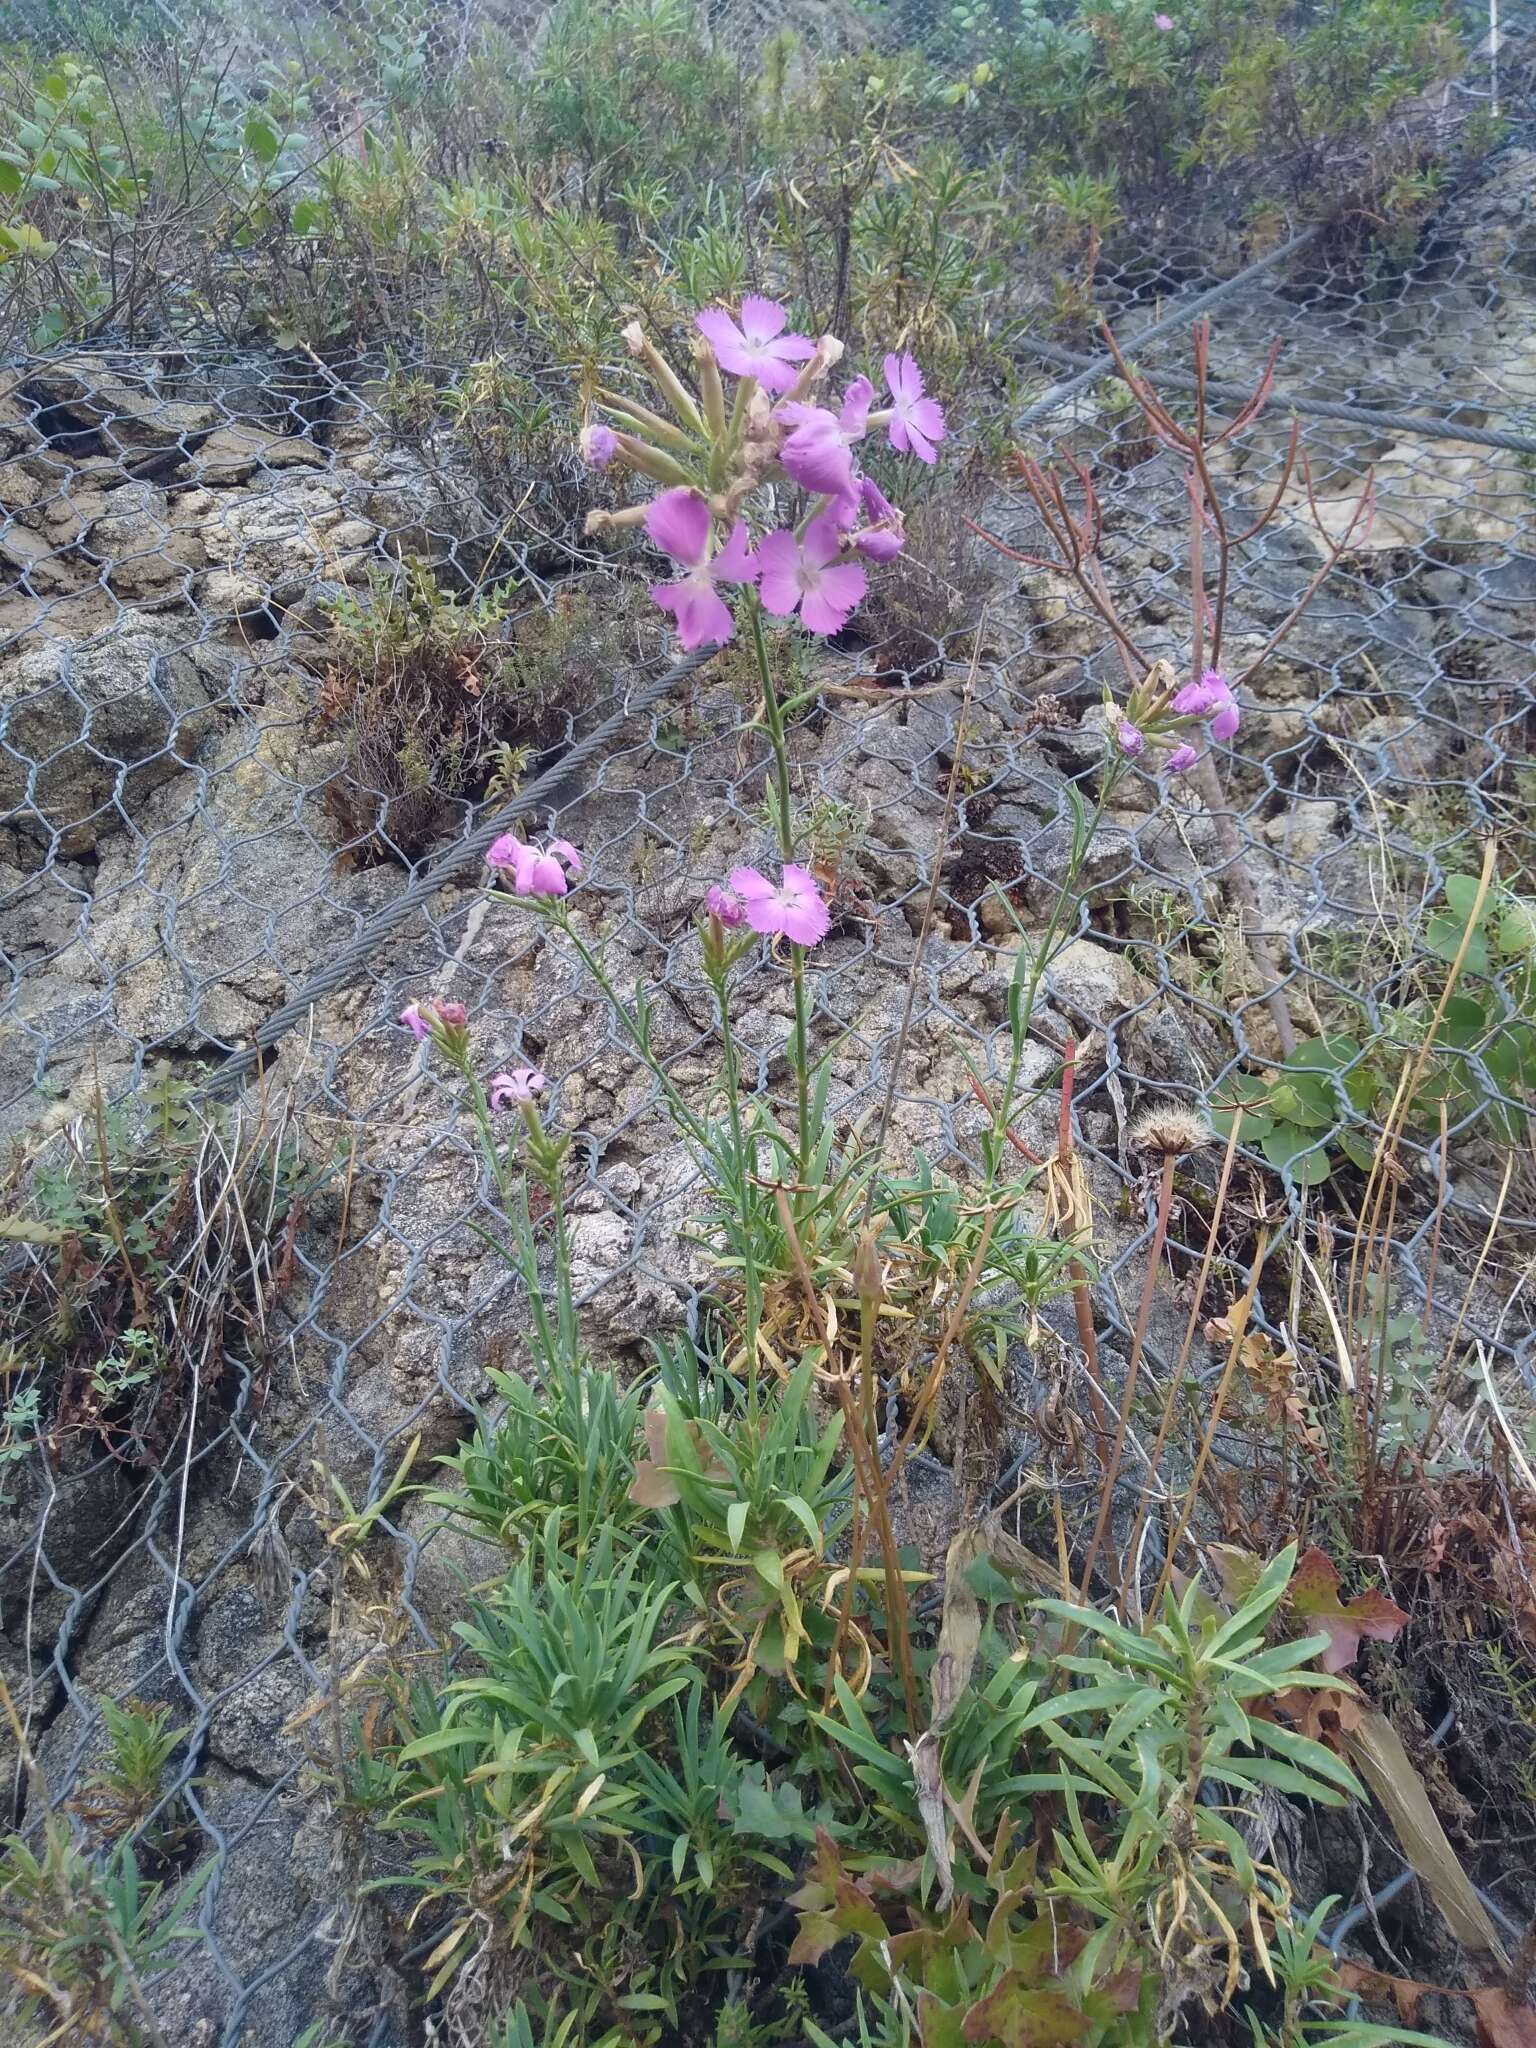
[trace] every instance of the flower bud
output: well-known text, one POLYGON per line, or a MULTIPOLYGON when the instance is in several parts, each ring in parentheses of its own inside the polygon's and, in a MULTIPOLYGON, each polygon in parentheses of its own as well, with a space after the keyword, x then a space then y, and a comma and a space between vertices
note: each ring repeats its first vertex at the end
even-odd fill
POLYGON ((656 346, 645 333, 639 321, 634 319, 622 328, 622 338, 630 354, 643 361, 682 423, 697 432, 703 432, 703 421, 693 398, 656 346))
POLYGON ((845 351, 844 343, 835 336, 828 334, 820 337, 811 356, 801 370, 794 384, 779 403, 795 402, 804 399, 827 375, 841 359, 845 351))
POLYGON ((852 1265, 852 1275, 855 1288, 861 1303, 877 1306, 885 1299, 884 1268, 873 1231, 867 1227, 862 1233, 855 1250, 852 1265))

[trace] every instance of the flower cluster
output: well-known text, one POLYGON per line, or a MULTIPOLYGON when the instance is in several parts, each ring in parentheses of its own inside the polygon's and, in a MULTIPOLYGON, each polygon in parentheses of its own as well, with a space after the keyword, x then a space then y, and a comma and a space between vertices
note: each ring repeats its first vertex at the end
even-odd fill
POLYGON ((1175 742, 1162 762, 1163 773, 1176 776, 1190 772, 1206 751, 1189 736, 1190 725, 1199 720, 1212 741, 1224 743, 1234 737, 1240 725, 1240 708, 1224 674, 1208 667, 1198 679, 1175 688, 1167 679, 1168 669, 1160 664, 1133 695, 1122 712, 1111 708, 1117 752, 1128 760, 1141 759, 1149 744, 1175 742))
POLYGON ((487 865, 506 878, 505 885, 513 895, 537 898, 563 897, 568 891, 568 877, 579 876, 582 870, 581 857, 568 840, 555 838, 543 849, 524 843, 510 834, 503 834, 494 841, 486 853, 487 865))
POLYGON ((868 589, 863 561, 888 562, 905 546, 902 514, 857 466, 857 445, 883 427, 892 448, 931 465, 946 431, 943 408, 926 393, 922 373, 911 354, 887 354, 882 367, 889 404, 877 408, 875 387, 867 376, 854 377, 834 406, 815 397, 844 353, 842 343, 829 334, 816 341, 788 331, 785 308, 759 295, 747 295, 736 316, 718 306, 699 312, 693 349, 696 389, 685 382, 635 322, 625 329, 626 346, 647 370, 672 417, 604 387, 595 400, 608 418, 589 421, 580 434, 583 457, 598 469, 617 461, 665 487, 647 506, 588 515, 589 533, 637 523, 683 573, 651 587, 651 598, 674 619, 684 651, 732 638, 735 619, 721 587, 755 587, 764 609, 822 636, 839 632, 868 589), (812 496, 812 505, 797 525, 770 530, 755 546, 745 512, 762 486, 796 484, 812 496), (729 408, 722 374, 737 381, 729 408))
POLYGON ((399 1015, 398 1023, 410 1032, 417 1045, 429 1039, 451 1052, 468 1041, 468 1011, 461 1002, 427 999, 409 1004, 399 1015))
MULTIPOLYGON (((467 1073, 470 1046, 467 1011, 462 1002, 428 999, 408 1004, 399 1015, 398 1023, 407 1030, 418 1045, 427 1040, 448 1056, 454 1065, 467 1073)), ((502 1111, 514 1104, 531 1104, 548 1086, 545 1075, 533 1068, 522 1067, 492 1076, 487 1092, 491 1110, 502 1111)))

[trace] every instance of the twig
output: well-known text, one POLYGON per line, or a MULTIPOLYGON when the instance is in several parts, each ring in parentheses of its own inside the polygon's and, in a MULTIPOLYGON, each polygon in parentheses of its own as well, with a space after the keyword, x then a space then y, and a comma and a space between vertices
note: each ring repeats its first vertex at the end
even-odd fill
POLYGON ((1230 1340, 1227 1358, 1214 1398, 1181 1508, 1170 1535, 1152 1606, 1154 1613, 1160 1605, 1171 1576, 1177 1552, 1187 1530, 1241 1352, 1264 1263, 1268 1243, 1267 1232, 1261 1229, 1251 1268, 1248 1287, 1229 1313, 1230 1340))

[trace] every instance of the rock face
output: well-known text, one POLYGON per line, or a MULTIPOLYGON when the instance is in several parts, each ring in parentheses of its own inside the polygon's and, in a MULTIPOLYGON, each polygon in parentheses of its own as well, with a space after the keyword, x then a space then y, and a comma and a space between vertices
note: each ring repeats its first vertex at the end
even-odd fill
POLYGON ((99 838, 129 826, 142 800, 159 785, 186 772, 227 709, 234 665, 229 653, 203 641, 185 645, 178 622, 124 611, 101 634, 78 644, 62 640, 35 642, 0 662, 0 798, 19 843, 35 847, 39 859, 61 853, 69 858, 94 848, 99 838))

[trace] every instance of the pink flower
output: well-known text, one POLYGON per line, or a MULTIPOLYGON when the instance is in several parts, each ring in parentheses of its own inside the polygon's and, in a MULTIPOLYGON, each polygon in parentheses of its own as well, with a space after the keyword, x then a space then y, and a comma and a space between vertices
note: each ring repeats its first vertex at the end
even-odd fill
POLYGON ((761 601, 766 610, 778 616, 789 616, 798 609, 802 625, 815 634, 840 632, 852 610, 861 602, 867 590, 867 576, 860 566, 840 562, 840 534, 831 509, 810 523, 801 541, 791 529, 781 529, 764 539, 757 553, 761 601))
POLYGON ((1200 757, 1198 750, 1190 744, 1183 744, 1176 748, 1168 755, 1164 765, 1165 772, 1171 775, 1178 776, 1185 774, 1196 765, 1200 757))
POLYGON ((709 913, 723 926, 730 928, 739 927, 746 919, 746 909, 739 897, 713 884, 707 892, 706 905, 709 913))
POLYGON ((491 1110, 500 1112, 513 1103, 524 1104, 531 1102, 547 1088, 547 1079, 541 1072, 527 1066, 494 1075, 489 1084, 488 1094, 491 1110))
POLYGON ((787 317, 784 307, 760 295, 747 295, 741 302, 740 324, 722 307, 709 308, 696 315, 696 325, 714 348, 720 367, 732 375, 755 378, 769 393, 783 394, 795 383, 796 374, 792 366, 813 356, 816 344, 803 335, 783 333, 787 317))
POLYGON ((859 483, 860 499, 868 523, 845 537, 845 545, 854 552, 876 562, 889 561, 902 552, 905 543, 903 515, 887 500, 872 479, 864 478, 859 483))
POLYGON ((1118 724, 1116 735, 1116 741, 1122 753, 1131 758, 1139 756, 1144 750, 1146 742, 1144 732, 1128 719, 1121 719, 1118 724))
POLYGON ((727 542, 711 556, 709 552, 712 524, 709 506, 700 493, 682 486, 662 492, 648 507, 644 524, 654 544, 686 568, 688 574, 670 583, 650 586, 652 600, 676 620, 681 647, 688 652, 710 641, 724 643, 735 633, 732 613, 715 588, 718 582, 749 584, 757 579, 757 564, 750 551, 745 523, 737 521, 727 542))
POLYGON ((1227 690, 1211 719, 1209 728, 1212 738, 1219 742, 1226 742, 1236 734, 1240 723, 1240 709, 1236 700, 1227 690))
POLYGON ((851 451, 854 444, 865 437, 874 390, 869 380, 861 376, 850 383, 837 416, 826 408, 801 402, 786 403, 778 409, 777 417, 792 427, 780 451, 780 462, 787 476, 808 490, 830 496, 853 512, 858 498, 851 451))
POLYGON ((574 848, 565 840, 554 840, 548 849, 541 850, 518 840, 510 834, 503 834, 487 850, 486 861, 490 867, 510 874, 512 894, 542 898, 564 897, 568 890, 566 868, 573 875, 581 873, 581 861, 574 848))
POLYGON ((1218 670, 1206 669, 1199 680, 1183 685, 1172 698, 1172 709, 1181 716, 1204 717, 1219 709, 1228 700, 1230 693, 1225 678, 1218 670))
POLYGON ((581 454, 590 466, 600 471, 606 468, 618 450, 618 440, 613 430, 601 422, 582 427, 579 440, 581 454))
POLYGON ((746 920, 754 931, 765 934, 782 935, 792 943, 808 947, 818 942, 829 929, 830 917, 814 874, 797 865, 785 864, 778 888, 759 871, 746 867, 734 869, 729 876, 730 889, 742 900, 746 920))
POLYGON ((913 454, 930 465, 936 461, 936 444, 945 437, 946 429, 943 411, 937 402, 924 395, 924 380, 918 365, 909 352, 900 355, 888 354, 884 359, 884 373, 892 400, 892 416, 888 430, 890 444, 900 452, 913 454))
POLYGON ((422 1003, 413 1003, 400 1013, 398 1022, 409 1030, 418 1044, 429 1037, 435 1039, 452 1053, 467 1043, 468 1014, 464 1004, 455 1001, 430 999, 422 1003))
POLYGON ((1174 19, 1165 13, 1156 13, 1152 19, 1152 25, 1159 33, 1164 34, 1171 32, 1175 25, 1174 19))

